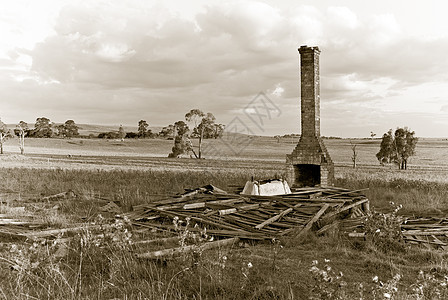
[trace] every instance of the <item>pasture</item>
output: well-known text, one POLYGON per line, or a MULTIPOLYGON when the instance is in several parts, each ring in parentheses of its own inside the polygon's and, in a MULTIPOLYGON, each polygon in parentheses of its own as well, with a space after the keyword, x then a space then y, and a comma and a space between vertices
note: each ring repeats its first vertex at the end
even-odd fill
MULTIPOLYGON (((448 255, 445 251, 406 246, 390 239, 360 243, 345 239, 333 231, 319 237, 311 235, 300 241, 277 241, 261 244, 243 243, 231 248, 188 255, 165 262, 143 261, 133 256, 134 247, 122 240, 121 232, 116 232, 116 239, 101 238, 98 243, 87 229, 69 242, 63 257, 52 255, 61 248, 58 239, 51 244, 41 243, 1 243, 0 256, 0 298, 9 299, 302 299, 445 299, 447 295, 448 255)), ((26 139, 25 144, 25 156, 20 156, 16 140, 8 140, 4 146, 5 154, 0 157, 0 181, 1 213, 8 213, 13 207, 42 196, 51 195, 71 189, 83 197, 76 202, 63 200, 56 209, 41 210, 36 202, 26 208, 35 218, 54 228, 86 222, 113 222, 98 219, 100 205, 94 199, 102 198, 119 201, 124 211, 129 211, 135 205, 151 202, 163 195, 180 193, 185 188, 193 188, 210 183, 230 192, 253 176, 260 179, 282 176, 286 154, 291 152, 297 141, 264 137, 255 137, 249 140, 205 140, 204 160, 186 158, 170 159, 166 157, 174 141, 156 139, 113 141, 93 139, 26 139)), ((421 139, 417 145, 416 154, 408 164, 409 169, 400 171, 394 166, 380 166, 375 157, 380 141, 364 139, 326 139, 324 142, 335 164, 336 185, 353 189, 370 188, 366 192, 373 208, 386 214, 391 212, 390 201, 404 206, 398 215, 446 216, 448 202, 448 140, 421 139), (351 144, 357 144, 357 168, 353 170, 351 161, 352 151, 351 144)))

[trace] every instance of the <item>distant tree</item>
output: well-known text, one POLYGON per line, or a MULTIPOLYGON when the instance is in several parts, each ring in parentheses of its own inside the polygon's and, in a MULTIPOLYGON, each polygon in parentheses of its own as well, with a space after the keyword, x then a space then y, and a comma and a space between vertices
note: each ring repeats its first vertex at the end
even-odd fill
POLYGON ((212 113, 207 113, 202 119, 200 123, 197 128, 197 130, 199 134, 199 138, 205 139, 214 137, 215 127, 215 121, 216 119, 212 113))
POLYGON ((183 121, 178 121, 174 123, 174 125, 176 132, 177 135, 181 135, 182 136, 188 133, 189 132, 189 128, 187 124, 183 121))
POLYGON ((144 120, 140 120, 138 124, 138 137, 143 138, 147 137, 148 135, 148 130, 149 124, 144 120))
POLYGON ((173 137, 173 136, 175 133, 175 129, 174 125, 171 124, 167 126, 162 128, 158 135, 160 136, 158 137, 165 137, 163 138, 169 137, 173 137))
POLYGON ((193 129, 192 134, 197 136, 198 138, 199 131, 198 133, 197 128, 203 117, 205 117, 205 113, 202 111, 198 109, 191 109, 185 116, 185 118, 187 122, 192 123, 193 127, 193 129))
POLYGON ((118 131, 118 138, 122 141, 124 141, 124 139, 126 136, 126 131, 125 133, 124 129, 122 125, 120 125, 118 131))
POLYGON ((5 123, 3 123, 0 119, 0 154, 4 154, 3 149, 3 145, 6 140, 11 136, 11 132, 10 131, 7 127, 5 123))
POLYGON ((280 135, 277 135, 273 137, 277 140, 277 144, 278 142, 279 144, 281 137, 280 135))
POLYGON ((69 138, 78 136, 79 134, 78 130, 79 128, 75 123, 73 120, 68 120, 64 123, 65 131, 65 136, 69 138))
POLYGON ((169 157, 178 157, 186 152, 189 148, 186 140, 186 136, 189 130, 188 125, 183 121, 177 121, 174 125, 176 133, 176 135, 174 139, 174 145, 171 152, 168 156, 169 157))
POLYGON ((114 131, 116 132, 103 132, 99 134, 98 133, 98 138, 107 139, 118 139, 119 137, 118 132, 114 131))
POLYGON ((220 138, 222 137, 225 129, 225 125, 223 124, 219 124, 215 123, 213 126, 214 130, 213 136, 215 139, 220 138))
POLYGON ((139 133, 133 132, 127 132, 125 138, 131 138, 135 139, 139 137, 139 133))
POLYGON ((28 125, 26 122, 22 121, 20 121, 19 124, 16 125, 16 129, 14 131, 17 136, 18 136, 19 142, 19 148, 22 155, 24 154, 25 142, 25 137, 29 131, 28 125))
POLYGON ((66 129, 64 125, 65 124, 60 124, 55 127, 56 133, 57 136, 64 137, 66 136, 66 129))
POLYGON ((202 140, 205 138, 211 138, 215 137, 215 130, 216 132, 215 123, 215 116, 211 113, 206 114, 202 111, 198 109, 193 109, 185 115, 186 121, 193 123, 194 127, 192 132, 193 136, 197 136, 199 140, 198 153, 198 158, 202 158, 202 140))
POLYGON ((380 151, 375 155, 381 164, 388 163, 396 163, 400 169, 407 169, 407 160, 415 154, 415 147, 418 141, 414 131, 411 131, 406 127, 402 128, 397 128, 393 134, 391 129, 383 135, 382 140, 380 146, 380 151))
POLYGON ((382 140, 380 146, 380 150, 376 155, 377 158, 380 162, 382 164, 392 163, 395 159, 396 157, 396 153, 394 145, 394 139, 392 131, 392 129, 391 128, 388 132, 383 134, 382 140))
POLYGON ((370 133, 371 139, 373 139, 376 135, 372 130, 370 133))
POLYGON ((42 118, 37 118, 36 121, 34 131, 34 136, 37 137, 41 138, 44 137, 50 137, 53 135, 52 124, 49 119, 45 117, 40 117, 42 118))

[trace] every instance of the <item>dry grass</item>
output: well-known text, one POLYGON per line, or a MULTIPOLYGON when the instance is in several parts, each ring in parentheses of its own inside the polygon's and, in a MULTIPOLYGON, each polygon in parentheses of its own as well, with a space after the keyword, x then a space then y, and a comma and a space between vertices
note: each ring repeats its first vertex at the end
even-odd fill
MULTIPOLYGON (((448 294, 441 284, 448 273, 448 255, 443 252, 401 247, 378 248, 375 243, 359 244, 343 239, 334 231, 323 237, 310 236, 300 243, 293 241, 283 248, 277 243, 256 244, 244 243, 233 248, 188 255, 164 263, 137 259, 132 253, 144 250, 128 244, 123 238, 123 232, 118 229, 114 234, 119 239, 104 238, 96 241, 86 229, 65 246, 58 242, 50 243, 0 244, 0 298, 9 299, 279 299, 309 299, 319 291, 331 291, 335 286, 318 278, 309 270, 316 259, 322 268, 326 259, 337 274, 341 270, 346 285, 338 289, 344 292, 344 298, 337 298, 335 294, 327 299, 360 299, 359 284, 363 284, 363 299, 373 299, 373 293, 384 292, 372 279, 376 275, 384 282, 393 283, 394 274, 401 274, 394 299, 418 299, 412 289, 418 282, 419 270, 437 279, 424 279, 427 299, 441 299, 448 294), (444 294, 438 296, 429 292, 439 290, 444 294)), ((54 226, 61 226, 86 220, 92 222, 96 218, 100 204, 95 200, 99 197, 120 200, 126 210, 133 205, 152 201, 159 195, 182 192, 184 188, 192 188, 210 183, 229 191, 236 185, 240 186, 251 177, 268 178, 281 175, 285 153, 292 151, 294 144, 261 138, 248 147, 248 152, 237 157, 229 155, 225 160, 202 160, 155 158, 149 157, 155 148, 160 153, 168 153, 172 141, 126 141, 124 146, 114 145, 95 150, 103 141, 87 141, 80 146, 79 140, 71 141, 48 140, 48 143, 64 143, 60 155, 43 153, 41 141, 35 140, 36 154, 24 157, 15 154, 3 156, 0 175, 1 211, 8 212, 13 205, 37 205, 36 199, 72 189, 82 197, 75 200, 61 201, 58 208, 45 216, 34 210, 37 217, 54 226), (92 153, 102 152, 101 156, 75 156, 76 147, 88 150, 92 153), (73 157, 64 157, 62 153, 71 153, 73 157), (151 142, 158 144, 148 151, 151 142)), ((348 167, 350 149, 348 141, 328 140, 327 145, 336 163, 337 185, 355 189, 368 188, 367 194, 374 206, 387 211, 390 201, 403 205, 406 213, 444 214, 448 203, 447 167, 435 168, 440 161, 439 152, 434 153, 427 149, 444 150, 445 142, 421 143, 417 156, 428 152, 427 157, 416 157, 410 171, 402 171, 379 167, 373 156, 378 147, 377 141, 365 141, 360 148, 361 167, 355 170, 348 167), (430 162, 426 165, 415 164, 423 161, 430 162)), ((378 294, 376 299, 382 299, 383 294, 378 294)), ((46 149, 58 148, 56 144, 46 149)))

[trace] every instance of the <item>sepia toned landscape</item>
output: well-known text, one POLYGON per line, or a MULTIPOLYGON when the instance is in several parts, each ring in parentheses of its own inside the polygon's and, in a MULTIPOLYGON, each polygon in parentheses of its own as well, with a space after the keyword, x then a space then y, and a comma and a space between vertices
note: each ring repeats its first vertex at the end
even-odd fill
POLYGON ((194 1, 128 0, 79 1, 75 0, 19 0, 0 3, 0 218, 0 299, 173 300, 189 299, 374 300, 448 300, 448 53, 448 4, 441 0, 414 1, 252 0, 194 1))
MULTIPOLYGON (((26 155, 20 155, 15 138, 4 144, 5 154, 1 156, 1 176, 3 253, 2 292, 6 299, 23 299, 25 294, 40 298, 47 297, 78 299, 109 299, 113 298, 144 299, 183 299, 195 297, 222 299, 252 298, 261 299, 299 299, 332 297, 336 299, 383 299, 382 294, 392 291, 397 299, 416 297, 415 287, 422 285, 422 293, 446 295, 443 276, 446 271, 444 247, 400 242, 394 231, 407 217, 444 220, 447 210, 448 167, 441 158, 447 150, 445 139, 421 139, 414 155, 408 165, 408 170, 399 170, 394 164, 381 166, 375 156, 381 139, 324 139, 335 164, 336 186, 362 191, 370 201, 372 212, 384 214, 388 224, 371 217, 376 230, 385 231, 385 236, 373 236, 364 241, 351 238, 334 228, 322 235, 311 234, 296 240, 290 238, 256 243, 244 240, 231 246, 213 250, 187 252, 179 256, 154 260, 137 258, 136 254, 155 249, 193 245, 200 246, 203 242, 185 239, 182 245, 175 241, 170 244, 138 244, 142 240, 152 240, 173 236, 168 233, 138 230, 128 220, 114 217, 116 213, 132 212, 133 207, 209 184, 231 192, 253 177, 260 180, 282 176, 284 169, 284 153, 289 153, 298 139, 292 138, 253 137, 244 152, 238 155, 229 151, 222 157, 207 156, 202 160, 187 158, 166 158, 174 141, 162 139, 129 139, 123 140, 83 139, 26 139, 26 155), (21 241, 20 225, 9 225, 6 218, 36 224, 38 231, 56 230, 56 235, 21 241), (119 204, 118 212, 110 213, 102 209, 109 200, 119 204), (74 228, 84 226, 81 232, 65 233, 57 229, 74 228), (353 169, 352 146, 357 145, 357 166, 353 169), (76 197, 66 196, 65 191, 72 191, 76 197), (392 210, 401 206, 395 218, 392 210), (52 197, 61 193, 65 196, 52 197), (15 294, 18 289, 23 295, 15 294), (91 227, 101 225, 101 229, 91 227)), ((185 227, 176 232, 179 236, 191 234, 185 227)), ((206 143, 220 143, 216 139, 206 143)))

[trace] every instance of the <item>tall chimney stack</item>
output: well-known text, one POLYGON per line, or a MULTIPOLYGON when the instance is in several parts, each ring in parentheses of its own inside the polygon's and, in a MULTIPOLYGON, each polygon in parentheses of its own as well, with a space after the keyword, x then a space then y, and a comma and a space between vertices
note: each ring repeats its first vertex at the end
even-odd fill
POLYGON ((318 47, 301 46, 298 50, 300 54, 301 72, 301 136, 297 145, 291 154, 286 156, 286 176, 289 184, 296 187, 322 185, 332 185, 334 181, 334 166, 329 154, 320 136, 320 86, 319 59, 320 51, 318 47))
POLYGON ((313 47, 301 46, 299 49, 301 65, 301 136, 304 138, 313 138, 320 135, 320 93, 319 70, 319 59, 320 51, 318 47, 313 47))

